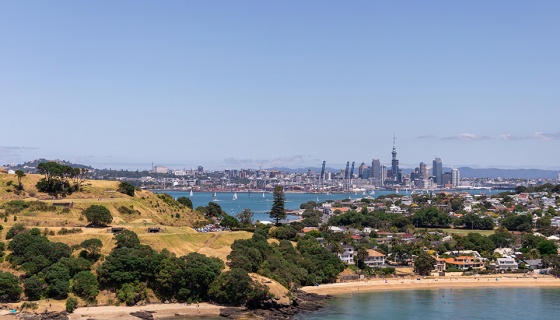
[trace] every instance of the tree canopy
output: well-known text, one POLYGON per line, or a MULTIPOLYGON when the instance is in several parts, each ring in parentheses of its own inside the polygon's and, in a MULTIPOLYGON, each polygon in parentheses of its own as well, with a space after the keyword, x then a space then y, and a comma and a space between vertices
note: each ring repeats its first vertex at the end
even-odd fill
POLYGON ((277 225, 281 219, 285 219, 287 215, 284 207, 285 203, 285 194, 281 185, 277 185, 274 189, 273 194, 273 204, 270 213, 270 218, 275 220, 277 225))
POLYGON ((112 222, 113 218, 110 212, 106 207, 99 205, 92 205, 83 212, 89 222, 94 226, 101 226, 109 224, 112 222))

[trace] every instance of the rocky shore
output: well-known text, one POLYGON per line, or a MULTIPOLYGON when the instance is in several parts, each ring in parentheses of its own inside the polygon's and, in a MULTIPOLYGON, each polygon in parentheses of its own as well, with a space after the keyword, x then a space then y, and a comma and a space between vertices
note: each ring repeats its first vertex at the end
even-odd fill
POLYGON ((249 317, 275 320, 286 319, 291 319, 296 314, 316 311, 326 306, 327 300, 332 297, 328 295, 321 295, 314 293, 308 293, 301 291, 296 291, 296 297, 290 305, 276 305, 273 303, 267 305, 262 309, 250 309, 243 307, 228 307, 220 309, 220 316, 230 319, 240 319, 249 317))

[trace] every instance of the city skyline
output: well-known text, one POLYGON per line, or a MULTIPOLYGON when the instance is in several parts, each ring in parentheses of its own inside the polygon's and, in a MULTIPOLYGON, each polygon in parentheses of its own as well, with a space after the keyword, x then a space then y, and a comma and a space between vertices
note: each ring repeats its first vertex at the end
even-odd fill
POLYGON ((440 157, 445 167, 502 168, 528 168, 560 170, 560 132, 557 126, 560 77, 560 44, 554 39, 560 28, 560 4, 554 1, 492 3, 477 1, 461 4, 442 1, 386 3, 359 1, 348 4, 329 1, 266 3, 259 2, 221 3, 171 1, 160 3, 131 1, 86 3, 63 1, 54 3, 32 2, 5 2, 0 5, 0 28, 10 31, 0 35, 0 100, 2 118, 0 150, 0 164, 19 163, 39 158, 58 159, 105 168, 148 169, 152 163, 173 167, 197 168, 198 164, 210 169, 277 167, 320 167, 323 160, 331 167, 344 168, 347 161, 370 164, 374 158, 390 168, 394 134, 400 168, 412 168, 440 157))

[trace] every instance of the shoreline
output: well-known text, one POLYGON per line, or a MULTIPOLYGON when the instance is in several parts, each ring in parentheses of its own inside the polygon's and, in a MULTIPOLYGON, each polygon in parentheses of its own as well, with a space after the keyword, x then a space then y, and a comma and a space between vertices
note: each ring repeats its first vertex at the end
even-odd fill
POLYGON ((137 320, 141 318, 129 314, 133 312, 147 312, 151 313, 154 319, 195 318, 205 317, 208 318, 220 318, 220 309, 225 307, 208 303, 190 304, 172 303, 166 304, 160 303, 158 304, 149 304, 142 306, 109 306, 87 307, 79 307, 72 313, 68 315, 68 319, 72 320, 83 319, 107 320, 114 319, 129 320, 137 320))
POLYGON ((386 283, 384 279, 379 279, 347 282, 304 287, 300 289, 305 292, 336 296, 364 292, 374 292, 390 290, 419 290, 436 289, 457 288, 461 289, 476 288, 508 288, 531 287, 541 287, 560 288, 560 279, 549 276, 525 276, 497 275, 487 276, 467 277, 438 277, 420 278, 419 281, 417 277, 397 278, 389 278, 386 283))

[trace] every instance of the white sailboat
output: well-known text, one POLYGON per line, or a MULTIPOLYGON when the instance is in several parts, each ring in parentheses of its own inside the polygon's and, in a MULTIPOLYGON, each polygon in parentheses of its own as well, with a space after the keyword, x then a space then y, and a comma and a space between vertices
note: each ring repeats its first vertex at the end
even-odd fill
POLYGON ((191 198, 193 196, 193 192, 191 188, 189 196, 190 194, 191 198))
POLYGON ((216 198, 217 196, 216 192, 213 193, 213 198, 216 198))
POLYGON ((262 195, 263 199, 265 196, 265 192, 263 192, 262 195))
POLYGON ((375 191, 373 190, 371 190, 370 193, 370 195, 375 195, 375 191))
POLYGON ((396 194, 399 194, 399 190, 400 189, 396 188, 396 194))
POLYGON ((238 197, 236 191, 233 195, 233 199, 231 200, 237 200, 238 197))

